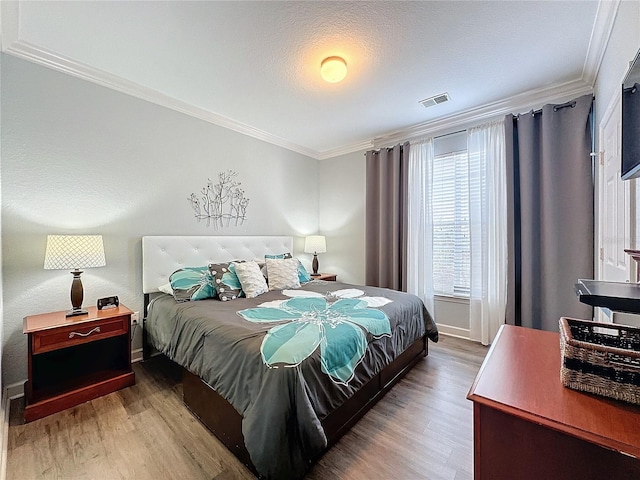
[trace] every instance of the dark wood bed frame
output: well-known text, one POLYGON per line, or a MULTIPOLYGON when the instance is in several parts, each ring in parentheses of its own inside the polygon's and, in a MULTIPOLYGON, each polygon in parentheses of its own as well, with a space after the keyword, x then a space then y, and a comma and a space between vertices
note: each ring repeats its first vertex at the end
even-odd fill
MULTIPOLYGON (((411 345, 392 362, 370 380, 350 398, 321 421, 327 440, 327 447, 318 458, 331 447, 370 409, 422 358, 428 354, 428 341, 425 334, 411 345)), ((253 465, 245 446, 242 431, 242 417, 233 406, 196 375, 183 368, 182 382, 183 386, 183 401, 190 411, 246 466, 258 477, 260 476, 253 465)), ((143 328, 143 354, 145 360, 150 358, 152 348, 147 342, 146 328, 143 328)), ((149 296, 145 293, 145 320, 149 296)))

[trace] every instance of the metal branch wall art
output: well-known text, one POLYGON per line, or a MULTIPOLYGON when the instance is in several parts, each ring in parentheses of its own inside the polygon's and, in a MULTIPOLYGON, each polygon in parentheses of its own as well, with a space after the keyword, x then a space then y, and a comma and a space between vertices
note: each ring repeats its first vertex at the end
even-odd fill
POLYGON ((206 187, 203 187, 199 195, 192 193, 188 199, 194 211, 197 221, 206 220, 207 227, 212 226, 216 229, 225 227, 242 225, 246 219, 246 213, 249 199, 245 197, 245 192, 240 187, 241 183, 233 179, 239 174, 231 170, 218 174, 218 183, 214 184, 209 177, 206 187))

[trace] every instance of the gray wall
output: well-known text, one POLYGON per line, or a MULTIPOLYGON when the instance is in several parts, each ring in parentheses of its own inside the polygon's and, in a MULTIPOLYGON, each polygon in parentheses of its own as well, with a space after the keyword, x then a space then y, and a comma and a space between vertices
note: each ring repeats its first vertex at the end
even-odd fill
POLYGON ((365 218, 365 161, 364 150, 319 162, 319 211, 320 231, 327 237, 327 253, 319 257, 320 270, 338 273, 338 280, 356 284, 364 284, 365 278, 364 264, 365 218))
POLYGON ((620 2, 612 33, 608 43, 598 74, 594 88, 596 111, 596 125, 599 125, 612 99, 621 87, 622 80, 629 66, 629 62, 633 59, 640 46, 640 2, 620 2))
MULTIPOLYGON (((318 231, 318 161, 182 114, 7 55, 2 55, 2 139, 2 237, 4 281, 3 376, 6 385, 26 379, 26 339, 22 331, 22 320, 25 315, 68 309, 71 276, 68 272, 42 269, 47 233, 95 233, 104 235, 107 267, 84 271, 85 306, 94 304, 97 298, 114 294, 134 311, 142 308, 141 273, 141 235, 294 235, 296 252, 310 266, 308 255, 302 254, 302 236, 318 231), (250 203, 246 223, 241 226, 216 230, 196 221, 187 197, 226 169, 236 170, 250 203)), ((133 348, 141 346, 138 334, 133 348)))
MULTIPOLYGON (((612 33, 607 46, 594 88, 596 109, 596 125, 600 126, 604 115, 614 99, 619 95, 622 81, 629 67, 629 62, 633 60, 640 47, 640 2, 620 2, 612 33)), ((614 312, 614 323, 640 326, 640 316, 614 312)), ((640 238, 640 217, 631 218, 631 222, 632 242, 627 248, 638 248, 638 238, 640 238)), ((640 215, 640 197, 637 187, 637 180, 630 180, 631 194, 636 196, 630 200, 635 209, 636 215, 640 215)), ((598 132, 596 130, 596 151, 601 151, 604 147, 599 144, 598 132)), ((597 250, 594 254, 596 265, 600 265, 597 250)), ((595 191, 595 205, 598 205, 598 190, 595 191)), ((600 212, 596 212, 596 221, 602 219, 600 212)), ((600 182, 597 178, 595 185, 599 187, 600 182)))
MULTIPOLYGON (((622 81, 629 67, 629 63, 633 60, 640 47, 640 2, 621 2, 618 11, 613 28, 594 87, 596 120, 596 151, 601 151, 604 147, 599 144, 598 129, 607 110, 615 98, 618 102, 622 81)), ((640 225, 640 219, 631 217, 632 244, 626 248, 638 248, 637 240, 639 236, 638 229, 640 225)), ((638 197, 636 185, 637 179, 630 182, 632 196, 635 192, 635 198, 631 198, 631 204, 635 206, 635 211, 640 214, 640 198, 638 197)), ((598 206, 599 186, 600 180, 596 179, 595 205, 598 206)), ((595 264, 599 266, 600 261, 598 251, 594 252, 595 264)), ((596 223, 601 220, 600 212, 596 212, 596 223)))
MULTIPOLYGON (((595 86, 596 108, 596 125, 600 125, 603 117, 612 100, 619 91, 623 79, 629 67, 629 63, 633 60, 640 47, 640 2, 620 2, 618 12, 597 79, 595 86)), ((636 218, 631 218, 632 245, 627 248, 639 248, 638 239, 640 239, 640 194, 637 187, 637 180, 630 181, 632 196, 631 203, 635 210, 636 218)), ((603 146, 597 145, 597 151, 602 150, 603 146)), ((597 222, 600 215, 596 215, 597 222)))

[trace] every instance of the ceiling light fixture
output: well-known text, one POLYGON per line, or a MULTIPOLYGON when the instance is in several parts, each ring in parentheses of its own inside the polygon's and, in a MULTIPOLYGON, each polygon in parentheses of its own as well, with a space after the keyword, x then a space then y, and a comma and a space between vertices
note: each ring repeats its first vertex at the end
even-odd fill
POLYGON ((321 64, 321 75, 324 80, 330 83, 337 83, 343 80, 347 74, 347 65, 345 60, 338 56, 332 56, 324 59, 321 64))

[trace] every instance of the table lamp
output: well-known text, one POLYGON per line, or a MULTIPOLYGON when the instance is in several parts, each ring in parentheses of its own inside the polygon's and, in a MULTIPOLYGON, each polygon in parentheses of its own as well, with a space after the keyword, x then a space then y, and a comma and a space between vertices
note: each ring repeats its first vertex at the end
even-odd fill
POLYGON ((317 255, 319 253, 326 253, 326 243, 325 236, 319 235, 314 235, 305 237, 304 253, 313 253, 314 255, 312 263, 312 267, 313 271, 312 276, 319 276, 318 269, 319 265, 317 255))
POLYGON ((72 309, 66 313, 66 317, 87 314, 87 310, 82 310, 83 288, 80 276, 83 272, 81 268, 101 267, 106 265, 102 235, 48 235, 44 264, 44 269, 72 269, 73 278, 70 297, 71 297, 72 309))

